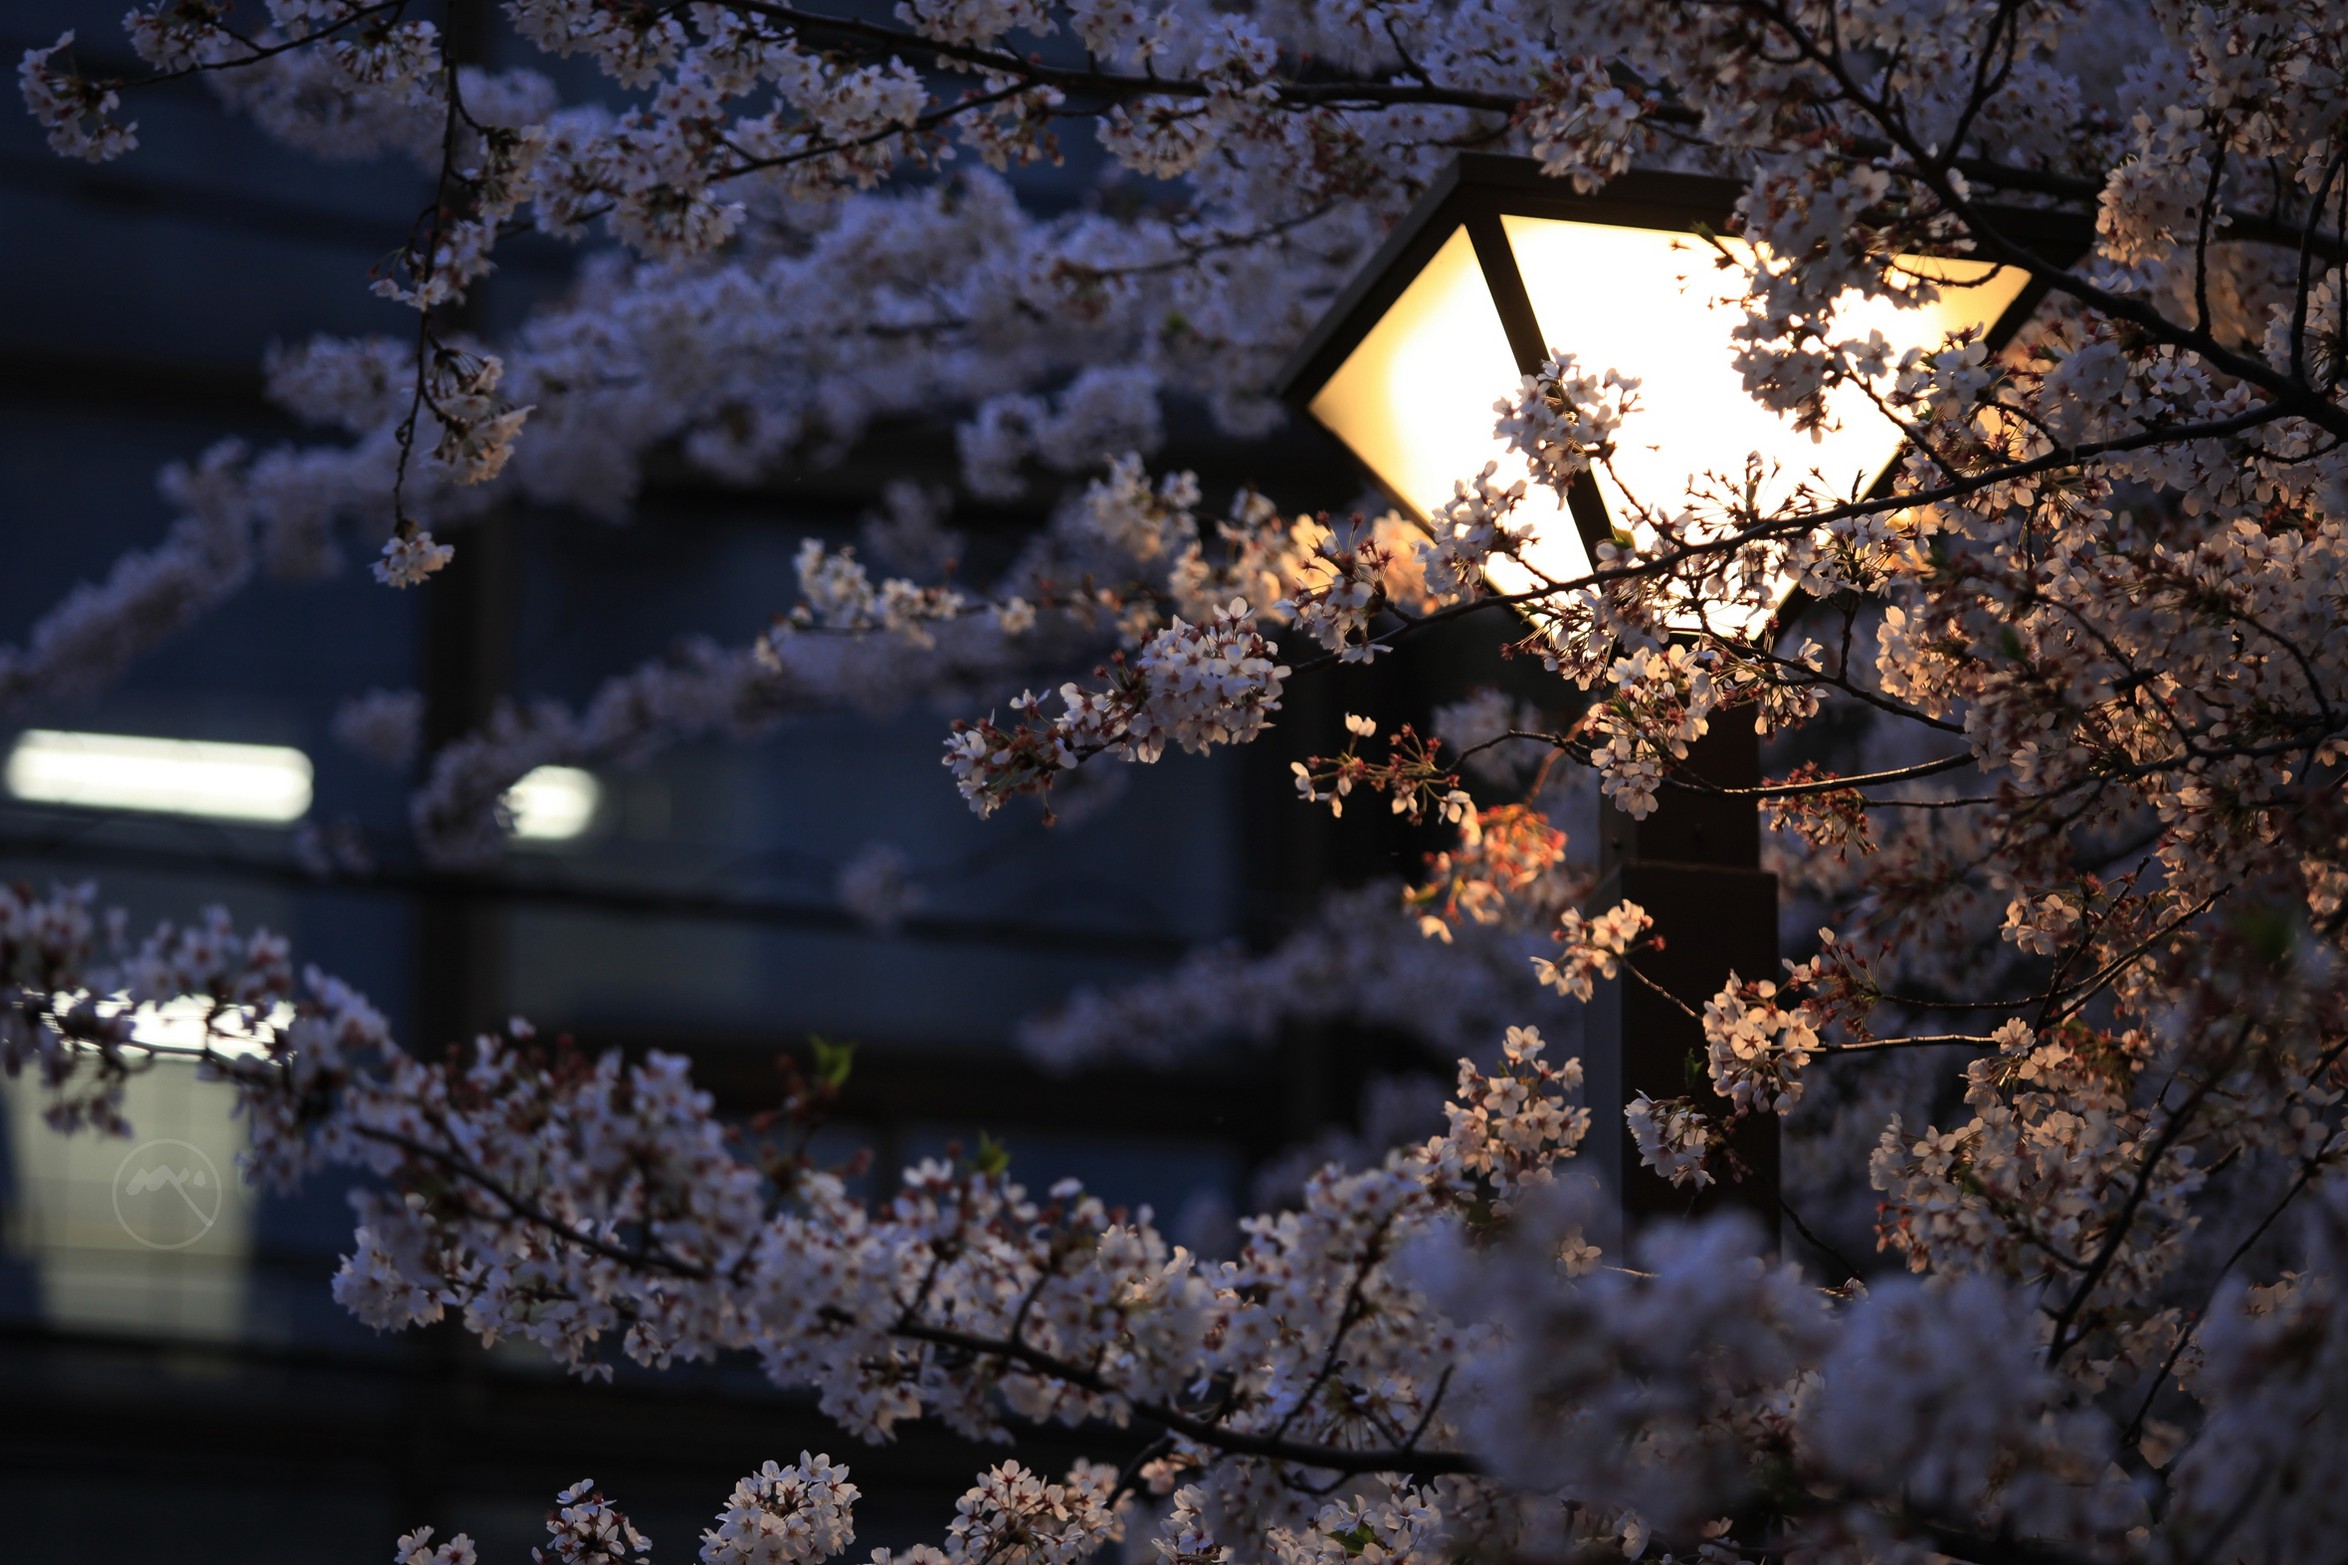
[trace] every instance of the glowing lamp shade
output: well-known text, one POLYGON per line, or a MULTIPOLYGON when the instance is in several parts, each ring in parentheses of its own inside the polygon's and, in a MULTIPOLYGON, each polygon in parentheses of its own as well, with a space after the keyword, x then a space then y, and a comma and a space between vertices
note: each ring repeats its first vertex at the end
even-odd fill
POLYGON ((591 828, 601 807, 602 788, 592 773, 577 768, 543 765, 524 775, 503 797, 514 837, 523 841, 556 842, 578 839, 591 828))
POLYGON ((30 729, 17 737, 8 755, 4 776, 9 794, 30 802, 263 823, 288 823, 302 818, 311 803, 312 767, 305 753, 288 747, 30 729))
MULTIPOLYGON (((1487 460, 1501 465, 1503 483, 1527 476, 1527 463, 1494 434, 1494 402, 1516 389, 1522 373, 1466 228, 1458 226, 1307 402, 1309 414, 1339 437, 1391 498, 1421 520, 1430 519, 1452 499, 1457 482, 1475 477, 1487 460)), ((1554 529, 1570 538, 1570 525, 1554 529)))
MULTIPOLYGON (((1898 453, 1903 433, 1856 385, 1835 388, 1823 430, 1803 432, 1750 397, 1734 360, 1738 305, 1756 253, 1740 241, 1702 238, 1726 226, 1738 189, 1727 181, 1675 175, 1627 174, 1596 196, 1579 196, 1522 160, 1465 156, 1433 187, 1282 371, 1282 393, 1337 437, 1400 507, 1427 521, 1490 462, 1503 484, 1528 476, 1527 464, 1495 432, 1495 407, 1553 352, 1573 354, 1591 374, 1611 369, 1641 382, 1608 473, 1578 487, 1569 504, 1529 483, 1535 535, 1528 562, 1553 581, 1587 576, 1595 543, 1619 531, 1639 538, 1638 506, 1674 518, 1720 474, 1742 493, 1750 457, 1759 459, 1761 506, 1783 503, 1803 484, 1824 498, 1855 499, 1875 487, 1898 453)), ((1955 332, 1976 331, 1997 346, 2026 315, 2034 294, 2022 269, 1963 259, 1905 257, 1909 269, 1942 285, 1921 305, 1846 296, 1834 327, 1841 338, 1882 332, 1894 363, 1908 347, 1937 351, 1955 332)), ((1756 629, 1783 597, 1782 589, 1766 605, 1743 604, 1721 628, 1756 629)), ((2046 214, 2013 214, 2029 240, 2069 239, 2046 214)), ((1493 575, 1504 591, 1534 586, 1530 573, 1500 567, 1493 575)))
MULTIPOLYGON (((1765 511, 1787 502, 1803 482, 1827 500, 1854 500, 1871 490, 1899 452, 1903 431, 1867 397, 1865 387, 1845 382, 1828 390, 1824 425, 1809 432, 1753 399, 1733 361, 1732 330, 1746 318, 1733 299, 1754 265, 1754 249, 1738 240, 1719 241, 1739 266, 1723 273, 1711 243, 1661 230, 1510 216, 1500 220, 1545 339, 1595 371, 1613 367, 1641 382, 1616 453, 1597 478, 1610 520, 1637 535, 1635 503, 1669 515, 1683 510, 1690 495, 1716 477, 1741 486, 1751 455, 1760 457, 1756 502, 1765 511)), ((1893 362, 1906 349, 1938 350, 1954 332, 1987 332, 2016 303, 2029 279, 2021 269, 1971 261, 1906 257, 1906 266, 1944 283, 1930 302, 1904 307, 1894 299, 1844 295, 1834 316, 1837 336, 1865 341, 1872 329, 1890 343, 1893 362)), ((1555 580, 1585 573, 1589 564, 1580 539, 1555 528, 1537 537, 1530 564, 1555 580)))

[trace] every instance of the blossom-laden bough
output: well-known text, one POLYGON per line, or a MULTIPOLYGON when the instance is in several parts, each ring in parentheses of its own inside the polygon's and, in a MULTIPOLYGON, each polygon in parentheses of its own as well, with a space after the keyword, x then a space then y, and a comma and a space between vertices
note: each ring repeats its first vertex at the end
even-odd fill
MULTIPOLYGON (((1538 1032, 1512 1029, 1496 1069, 1463 1062, 1447 1130, 1365 1172, 1317 1177, 1297 1210, 1251 1220, 1235 1259, 1213 1263, 1166 1243, 1144 1213, 1113 1212, 1071 1180, 1034 1200, 993 1152, 917 1164, 884 1199, 859 1200, 807 1148, 846 1070, 841 1052, 787 1078, 776 1112, 723 1125, 676 1056, 588 1058, 514 1024, 432 1064, 397 1049, 364 997, 219 915, 130 944, 82 890, 0 897, 0 946, 9 967, 6 1064, 41 1077, 59 1123, 114 1124, 123 1081, 178 1058, 232 1084, 251 1129, 248 1175, 283 1188, 328 1165, 373 1175, 334 1293, 362 1320, 391 1330, 455 1316, 483 1340, 528 1339, 585 1376, 742 1351, 867 1440, 928 1416, 976 1439, 1059 1421, 1129 1449, 1123 1467, 1082 1462, 1058 1482, 1001 1462, 963 1498, 941 1557, 1076 1561, 1123 1532, 1150 1498, 1172 1496, 1155 1540, 1163 1551, 1302 1560, 1361 1553, 1360 1532, 1414 1558, 1493 1548, 1670 1547, 1716 1559, 1905 1536, 1940 1541, 2026 1536, 2030 1557, 2099 1558, 2147 1514, 2143 1495, 2110 1461, 2113 1424, 2077 1401, 2016 1296, 1982 1275, 1933 1290, 1905 1282, 1836 1296, 1754 1253, 1754 1235, 1733 1218, 1645 1239, 1623 1265, 1592 1244, 1597 1194, 1570 1162, 1589 1125, 1576 1062, 1551 1063, 1538 1032), (194 993, 213 997, 202 1042, 138 1042, 140 1008, 194 993)), ((745 1477, 702 1542, 703 1561, 826 1559, 849 1546, 856 1489, 843 1466, 804 1454, 745 1477)), ((2325 1273, 2219 1304, 2193 1380, 2213 1419, 2257 1418, 2278 1394, 2265 1360, 2331 1330, 2332 1292, 2325 1273)), ((615 1506, 584 1482, 562 1495, 548 1525, 558 1559, 635 1559, 649 1548, 615 1506)), ((2177 1507, 2219 1507, 2247 1481, 2236 1467, 2183 1461, 2177 1507)), ((2316 1259, 2329 1264, 2343 1199, 2334 1180, 2319 1201, 2316 1259)), ((403 1537, 399 1559, 464 1560, 467 1541, 403 1537)))
MULTIPOLYGON (((1131 1427, 1122 1467, 987 1473, 942 1542, 952 1562, 1073 1562, 1142 1520, 1170 1562, 1664 1553, 1679 1559, 2285 1560, 2336 1553, 2348 1345, 2343 1317, 2348 523, 2348 15, 2320 0, 1913 0, 1380 0, 1340 7, 907 2, 886 18, 763 0, 511 0, 522 39, 599 66, 622 105, 562 104, 547 76, 461 62, 421 0, 270 0, 258 22, 211 0, 168 0, 129 18, 144 73, 77 66, 70 40, 24 58, 22 92, 62 154, 125 156, 145 83, 201 74, 272 134, 325 153, 419 156, 439 182, 377 288, 415 318, 396 337, 281 353, 278 395, 349 443, 218 452, 169 479, 186 519, 0 656, 11 703, 91 688, 269 567, 315 575, 349 545, 423 591, 470 519, 510 498, 623 509, 655 456, 740 482, 948 416, 964 489, 988 498, 1067 481, 1053 519, 994 583, 961 580, 903 492, 866 534, 900 574, 819 544, 766 637, 617 676, 585 710, 515 709, 434 756, 414 813, 426 849, 450 861, 494 855, 497 799, 532 766, 620 761, 685 738, 989 680, 1010 708, 956 731, 944 760, 981 813, 1102 766, 1258 738, 1295 680, 1404 654, 1436 625, 1527 616, 1545 691, 1463 701, 1434 730, 1368 723, 1296 773, 1307 803, 1386 802, 1459 833, 1390 927, 1482 962, 1494 933, 1556 937, 1532 979, 1572 1002, 1645 973, 1655 934, 1634 904, 1592 907, 1558 817, 1578 775, 1634 816, 1703 782, 1684 763, 1716 723, 1753 715, 1783 761, 1759 788, 1780 873, 1823 936, 1794 963, 1677 1000, 1704 1029, 1686 1097, 1627 1106, 1650 1165, 1700 1187, 1737 1115, 1789 1116, 1794 1201, 1864 1201, 1881 1251, 1916 1275, 1827 1294, 1716 1223, 1616 1245, 1559 1164, 1582 1134, 1571 1070, 1523 1030, 1465 1067, 1448 1131, 1250 1223, 1234 1259, 1209 1263, 1068 1186, 1031 1198, 990 1158, 923 1165, 867 1205, 791 1138, 822 1094, 804 1085, 766 1127, 721 1128, 674 1060, 583 1060, 508 1031, 440 1065, 392 1047, 363 1001, 222 924, 130 948, 101 975, 83 902, 18 894, 5 905, 12 1063, 40 1062, 61 1124, 115 1128, 107 1078, 145 1063, 123 1005, 202 993, 246 1035, 281 997, 298 1012, 268 1048, 208 1051, 244 1094, 261 1178, 354 1162, 381 1179, 339 1290, 365 1318, 529 1337, 575 1367, 749 1350, 861 1435, 922 1415, 990 1436, 1039 1420, 1131 1427), (1629 503, 1586 578, 1549 580, 1518 556, 1559 488, 1645 438, 1635 366, 1551 360, 1492 413, 1531 475, 1467 474, 1437 517, 1294 515, 1251 489, 1211 523, 1194 479, 1148 468, 1174 406, 1261 435, 1271 365, 1459 147, 1518 149, 1584 190, 1641 161, 1733 175, 1751 268, 1721 268, 1747 390, 1800 423, 1851 391, 1907 441, 1888 483, 1747 468, 1629 503), (2004 349, 1961 336, 1900 356, 1837 322, 1836 300, 1931 289, 1897 258, 1954 251, 2026 270, 2045 302, 2004 349), (608 237, 567 296, 492 344, 455 313, 515 232, 577 237, 608 237), (1100 203, 1036 216, 1015 177, 1086 120, 1117 169, 1100 203), (2092 222, 2089 254, 2042 254, 1999 226, 2015 202, 2092 222)), ((1369 944, 1310 929, 1280 952, 1185 967, 1147 1053, 1313 1006, 1279 990, 1376 966, 1369 944)), ((813 1560, 846 1546, 852 1483, 812 1455, 743 1479, 704 1556, 813 1560)), ((549 1524, 566 1560, 642 1552, 610 1501, 578 1489, 549 1524)), ((1093 995, 1043 1031, 1064 1058, 1114 1050, 1138 1003, 1093 995)))

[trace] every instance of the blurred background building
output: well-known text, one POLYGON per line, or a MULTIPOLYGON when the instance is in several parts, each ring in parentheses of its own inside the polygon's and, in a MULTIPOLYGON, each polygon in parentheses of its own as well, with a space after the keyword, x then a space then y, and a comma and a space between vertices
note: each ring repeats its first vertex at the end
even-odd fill
MULTIPOLYGON (((369 689, 422 691, 428 737, 465 732, 502 697, 576 699, 689 632, 741 645, 793 599, 792 550, 809 532, 850 539, 885 475, 948 470, 945 424, 883 431, 840 467, 749 492, 656 480, 626 526, 516 506, 457 536, 459 562, 425 591, 386 592, 353 565, 323 582, 258 581, 89 701, 8 712, 0 740, 18 766, 0 806, 0 876, 36 884, 91 880, 139 926, 220 904, 371 995, 413 1045, 436 1049, 517 1012, 588 1047, 682 1049, 731 1109, 773 1101, 773 1058, 817 1033, 862 1045, 833 1144, 886 1171, 988 1132, 1036 1183, 1069 1173, 1210 1243, 1285 1149, 1351 1119, 1380 1073, 1429 1063, 1406 1040, 1322 1025, 1156 1075, 1133 1067, 1050 1075, 1013 1047, 1016 1024, 1081 988, 1133 981, 1217 940, 1264 949, 1333 885, 1391 868, 1414 845, 1375 811, 1341 823, 1294 805, 1287 760, 1336 745, 1341 711, 1421 711, 1410 670, 1351 671, 1296 687, 1276 745, 1122 771, 1119 796, 1049 831, 1032 810, 978 823, 935 764, 945 720, 936 710, 799 719, 754 742, 673 749, 636 770, 535 777, 504 864, 476 875, 432 872, 408 843, 407 776, 356 756, 329 733, 339 703, 369 689), (291 801, 281 821, 219 819, 45 801, 35 773, 55 732, 277 747, 291 801), (912 900, 884 894, 900 868, 912 900)), ((233 1185, 235 1130, 221 1092, 169 1067, 140 1079, 130 1101, 139 1139, 171 1138, 229 1174, 210 1218, 133 1234, 121 1210, 123 1143, 55 1138, 17 1083, 0 1118, 0 1508, 11 1562, 166 1554, 176 1563, 380 1560, 407 1526, 471 1529, 487 1561, 524 1559, 557 1487, 590 1475, 631 1510, 669 1560, 684 1559, 736 1475, 809 1446, 851 1461, 864 1490, 858 1547, 934 1539, 985 1454, 924 1427, 885 1449, 857 1448, 738 1364, 581 1388, 527 1349, 485 1353, 448 1330, 380 1339, 342 1314, 326 1291, 351 1218, 332 1180, 278 1200, 233 1185)), ((427 193, 421 173, 396 161, 326 168, 279 149, 190 83, 140 99, 141 150, 107 168, 57 161, 22 114, 0 114, 0 528, 0 641, 15 642, 66 594, 168 525, 155 475, 230 435, 262 444, 303 434, 263 398, 260 363, 271 342, 405 328, 363 281, 427 193)), ((1350 499, 1344 466, 1292 436, 1253 452, 1180 439, 1165 459, 1200 465, 1215 505, 1243 475, 1296 504, 1350 499)), ((0 23, 10 56, 76 26, 90 67, 120 67, 119 0, 15 0, 0 23)), ((564 280, 573 251, 521 244, 482 296, 480 325, 495 332, 564 280)), ((954 523, 1004 555, 1038 510, 962 510, 954 523)), ((1036 175, 1038 200, 1080 201, 1091 177, 1081 163, 1036 175)))

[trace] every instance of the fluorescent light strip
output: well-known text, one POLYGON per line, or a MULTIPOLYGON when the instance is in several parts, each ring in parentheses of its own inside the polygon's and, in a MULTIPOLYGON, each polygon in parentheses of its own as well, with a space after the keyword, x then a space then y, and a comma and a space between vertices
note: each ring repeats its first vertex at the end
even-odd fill
POLYGON ((513 835, 523 841, 567 841, 583 836, 592 825, 600 807, 602 791, 598 780, 584 769, 542 765, 522 777, 504 796, 513 835))
POLYGON ((13 797, 33 802, 256 822, 283 823, 299 820, 308 810, 312 796, 312 765, 303 751, 287 747, 30 729, 19 736, 8 757, 4 780, 13 797))

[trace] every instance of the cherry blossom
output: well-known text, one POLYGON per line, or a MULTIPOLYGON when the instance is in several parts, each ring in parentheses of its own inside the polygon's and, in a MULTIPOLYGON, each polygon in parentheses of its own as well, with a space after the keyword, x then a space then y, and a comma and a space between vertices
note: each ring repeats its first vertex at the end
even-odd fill
MULTIPOLYGON (((1392 1022, 1459 1064, 1442 1134, 1309 1175, 1212 1262, 1068 1181, 1030 1186, 991 1150, 917 1163, 864 1199, 806 1152, 825 1092, 798 1077, 759 1136, 720 1123, 681 1060, 534 1052, 523 1028, 401 1049, 365 998, 222 913, 136 939, 83 889, 0 891, 0 1064, 33 1076, 60 1131, 120 1133, 139 1008, 204 997, 209 1044, 189 1051, 243 1094, 255 1174, 281 1184, 347 1166, 366 1187, 337 1297, 382 1330, 441 1320, 534 1344, 579 1375, 743 1352, 862 1439, 929 1417, 981 1438, 1042 1421, 1147 1440, 1131 1469, 994 1462, 912 1557, 927 1565, 1072 1565, 1116 1542, 1176 1565, 1554 1557, 2143 1562, 2321 1557, 2339 1535, 2340 1398, 2348 723, 2348 167, 2338 115, 2348 20, 2321 3, 1389 0, 1335 6, 928 0, 853 15, 747 0, 656 7, 514 0, 507 68, 464 66, 404 0, 274 0, 252 19, 205 2, 141 7, 124 24, 145 75, 94 76, 65 38, 19 63, 25 105, 61 156, 135 158, 140 95, 192 75, 269 135, 316 156, 409 158, 435 182, 428 214, 392 214, 376 288, 414 329, 273 354, 271 392, 314 433, 261 451, 226 444, 164 476, 174 523, 40 617, 0 659, 12 711, 94 692, 266 571, 304 580, 364 561, 383 584, 432 592, 470 525, 515 499, 618 520, 662 463, 736 486, 836 462, 881 432, 938 453, 846 543, 811 539, 769 632, 613 672, 577 708, 523 697, 425 758, 411 816, 434 863, 483 864, 502 850, 498 801, 535 765, 629 764, 673 743, 952 694, 948 776, 979 815, 1101 770, 1258 741, 1331 666, 1393 663, 1471 615, 1503 628, 1530 690, 1359 725, 1292 773, 1306 805, 1378 804, 1439 834, 1424 876, 1336 895, 1266 951, 1215 951, 1029 1021, 1026 1044, 1048 1060, 1181 1057, 1297 1019, 1392 1022), (1524 569, 1537 515, 1642 433, 1641 366, 1583 363, 1569 339, 1481 416, 1526 475, 1461 471, 1438 515, 1308 510, 1250 486, 1214 512, 1186 443, 1273 434, 1272 372, 1461 147, 1512 153, 1580 192, 1635 166, 1716 175, 1735 196, 1714 276, 1747 392, 1812 430, 1835 408, 1890 421, 1902 452, 1880 485, 1748 461, 1629 505, 1576 579, 1524 569), (1604 984, 1642 983, 1659 933, 1635 902, 1596 906, 1577 800, 1648 818, 1689 788, 1692 747, 1749 720, 1769 746, 1760 787, 1796 960, 1678 1000, 1703 1031, 1684 1096, 1583 1104, 1579 1061, 1552 1052, 1604 984), (1827 1251, 1872 1234, 1886 1276, 1825 1286, 1728 1217, 1624 1233, 1572 1162, 1596 1116, 1619 1114, 1643 1165, 1712 1200, 1739 1119, 1783 1117, 1789 1214, 1827 1251), (2010 342, 1970 332, 1900 350, 1846 305, 1926 294, 1919 254, 2022 267, 2040 301, 2010 342), (523 231, 588 248, 569 287, 489 342, 457 316, 523 231), (1046 518, 988 580, 948 526, 958 493, 1046 518), (1082 199, 1029 206, 1025 174, 1083 133, 1107 159, 1082 199)), ((711 1558, 823 1559, 850 1543, 855 1485, 824 1456, 744 1475, 705 1541, 711 1558)), ((556 1501, 554 1558, 635 1558, 643 1540, 585 1484, 556 1501)), ((869 852, 838 889, 876 928, 904 912, 905 865, 869 852)), ((377 696, 339 726, 388 757, 407 708, 377 696)), ((471 1565, 471 1543, 420 1528, 397 1540, 401 1565, 471 1565)))

